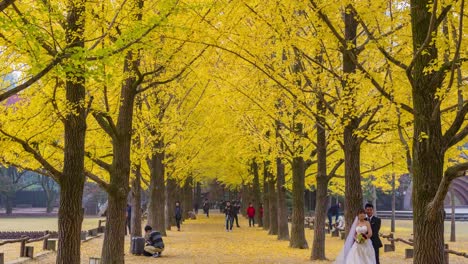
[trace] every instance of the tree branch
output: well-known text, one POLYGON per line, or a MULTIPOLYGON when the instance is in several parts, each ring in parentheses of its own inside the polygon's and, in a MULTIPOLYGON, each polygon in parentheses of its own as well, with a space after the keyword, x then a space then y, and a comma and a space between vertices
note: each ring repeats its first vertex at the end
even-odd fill
POLYGON ((379 51, 383 54, 385 58, 397 66, 405 70, 409 67, 402 62, 396 59, 392 56, 380 45, 379 44, 377 40, 374 36, 370 31, 368 27, 361 17, 359 15, 356 9, 351 4, 351 9, 353 10, 355 14, 358 18, 357 20, 371 40, 375 42, 379 51))
POLYGON ((446 149, 454 145, 464 138, 464 135, 465 137, 467 132, 468 134, 466 127, 457 136, 457 132, 459 131, 465 120, 465 117, 468 112, 468 101, 466 101, 463 106, 457 113, 455 119, 450 127, 445 133, 443 136, 443 141, 446 149))
POLYGON ((117 139, 117 135, 118 135, 116 127, 112 119, 109 115, 102 112, 93 112, 92 114, 95 119, 101 127, 113 140, 117 139))
POLYGON ((4 0, 0 2, 0 12, 3 12, 4 10, 15 2, 15 0, 4 0))
POLYGON ((361 171, 361 175, 363 175, 367 173, 374 172, 378 170, 382 169, 389 166, 393 164, 393 162, 390 162, 386 164, 376 168, 373 168, 369 170, 362 172, 361 171))
POLYGON ((149 84, 144 88, 137 90, 137 93, 140 93, 145 91, 149 89, 158 85, 165 84, 173 81, 183 75, 187 69, 199 58, 203 55, 206 50, 207 50, 208 46, 207 46, 194 58, 178 73, 168 79, 165 80, 155 81, 149 84))
POLYGON ((48 171, 56 178, 58 179, 62 176, 62 172, 58 170, 46 160, 45 159, 40 153, 33 148, 25 141, 21 139, 6 132, 2 129, 0 129, 0 133, 11 139, 15 142, 21 145, 25 151, 33 155, 34 158, 48 171))
POLYGON ((87 177, 96 183, 103 189, 107 192, 109 189, 109 183, 106 182, 100 178, 96 175, 87 170, 86 169, 84 173, 86 177, 87 177))
POLYGON ((58 56, 53 60, 41 71, 22 84, 8 90, 0 95, 0 102, 1 102, 14 95, 26 89, 36 82, 44 76, 58 64, 66 57, 64 56, 58 56))
MULTIPOLYGON (((51 56, 53 56, 53 57, 57 55, 57 51, 52 47, 40 36, 35 36, 33 35, 35 39, 39 42, 40 46, 51 56)), ((13 2, 12 5, 12 6, 14 10, 18 15, 26 26, 34 27, 33 26, 25 17, 13 2)))
POLYGON ((328 176, 328 181, 329 181, 333 178, 337 176, 336 173, 336 172, 341 166, 344 162, 344 159, 340 159, 335 165, 330 172, 328 176))
POLYGON ((427 209, 427 216, 432 219, 436 217, 439 210, 443 208, 443 204, 448 191, 450 185, 453 180, 459 177, 466 176, 466 172, 468 169, 468 162, 464 162, 466 163, 461 163, 450 167, 446 170, 437 190, 436 194, 431 202, 427 206, 426 211, 427 209))

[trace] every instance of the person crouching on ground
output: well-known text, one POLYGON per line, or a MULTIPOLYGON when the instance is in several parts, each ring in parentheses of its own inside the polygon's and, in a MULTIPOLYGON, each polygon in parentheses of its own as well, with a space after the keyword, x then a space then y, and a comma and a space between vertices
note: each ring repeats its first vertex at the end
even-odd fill
POLYGON ((163 242, 161 233, 158 231, 153 231, 151 226, 148 225, 144 227, 145 233, 146 244, 144 248, 144 255, 147 256, 160 257, 162 252, 164 251, 164 244, 163 242))

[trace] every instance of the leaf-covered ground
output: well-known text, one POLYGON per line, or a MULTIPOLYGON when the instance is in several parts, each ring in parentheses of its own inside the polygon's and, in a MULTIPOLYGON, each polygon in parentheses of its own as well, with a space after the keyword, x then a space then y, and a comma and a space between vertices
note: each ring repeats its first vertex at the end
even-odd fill
MULTIPOLYGON (((167 247, 161 258, 157 259, 140 256, 136 256, 126 253, 126 263, 208 263, 212 264, 217 263, 309 263, 310 250, 289 249, 287 241, 278 241, 275 236, 270 236, 261 228, 249 228, 246 219, 240 219, 241 228, 234 227, 234 231, 229 233, 224 230, 223 217, 218 214, 214 214, 208 219, 201 214, 197 220, 187 220, 182 227, 182 232, 170 231, 164 241, 167 247)), ((82 263, 89 263, 89 257, 99 257, 103 238, 98 238, 82 244, 82 263)), ((397 244, 397 251, 390 253, 381 253, 381 263, 412 263, 412 260, 404 260, 404 253, 405 245, 397 244)), ((458 223, 458 243, 450 243, 450 248, 467 251, 468 245, 468 223, 458 223)), ((331 261, 316 263, 331 263, 343 245, 343 241, 338 238, 327 237, 326 245, 327 251, 327 256, 331 261)), ((397 221, 397 236, 407 238, 411 233, 411 221, 397 221)), ((32 261, 30 263, 55 263, 55 254, 49 254, 47 257, 32 261)), ((449 263, 468 263, 466 258, 452 256, 449 263)), ((313 230, 306 229, 306 234, 311 247, 313 230)), ((389 229, 389 221, 383 221, 382 232, 387 233, 389 229)), ((126 251, 128 252, 129 240, 127 236, 126 251)))

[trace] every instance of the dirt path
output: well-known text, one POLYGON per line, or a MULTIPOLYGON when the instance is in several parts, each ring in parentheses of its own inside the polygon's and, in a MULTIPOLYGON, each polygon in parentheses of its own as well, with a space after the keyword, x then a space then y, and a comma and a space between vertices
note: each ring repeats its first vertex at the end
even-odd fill
MULTIPOLYGON (((310 250, 289 249, 287 241, 278 241, 275 236, 270 236, 261 228, 249 228, 246 220, 242 218, 240 222, 241 228, 234 227, 233 232, 226 232, 224 228, 223 216, 219 214, 214 214, 208 219, 201 214, 197 220, 188 220, 183 224, 181 232, 169 231, 167 236, 164 240, 166 247, 162 257, 157 259, 150 257, 136 256, 126 253, 126 263, 181 263, 206 263, 210 264, 225 263, 241 263, 245 264, 256 263, 313 263, 309 260, 310 250)), ((99 257, 102 244, 102 238, 98 238, 82 244, 82 264, 89 264, 89 257, 99 257)), ((412 263, 412 260, 404 260, 404 250, 406 246, 397 246, 397 251, 390 253, 381 253, 381 263, 412 263)), ((327 257, 333 260, 343 245, 343 240, 327 236, 326 246, 327 250, 327 257)), ((55 254, 49 254, 46 258, 31 261, 28 263, 55 263, 55 254)), ((450 263, 467 263, 465 259, 452 257, 450 263)), ((306 233, 310 248, 312 241, 312 230, 307 229, 306 233)), ((126 237, 126 251, 128 253, 129 237, 126 237)), ((333 263, 331 261, 314 263, 333 263)))

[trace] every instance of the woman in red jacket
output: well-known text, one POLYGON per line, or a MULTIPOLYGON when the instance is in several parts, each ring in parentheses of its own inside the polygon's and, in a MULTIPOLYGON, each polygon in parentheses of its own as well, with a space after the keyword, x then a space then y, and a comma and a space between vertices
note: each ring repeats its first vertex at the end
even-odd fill
POLYGON ((249 207, 247 209, 247 215, 249 219, 249 227, 254 226, 255 224, 254 218, 255 216, 255 209, 252 204, 253 203, 249 203, 249 207))

